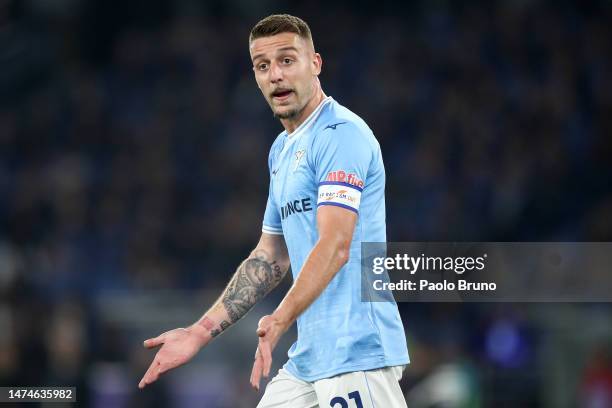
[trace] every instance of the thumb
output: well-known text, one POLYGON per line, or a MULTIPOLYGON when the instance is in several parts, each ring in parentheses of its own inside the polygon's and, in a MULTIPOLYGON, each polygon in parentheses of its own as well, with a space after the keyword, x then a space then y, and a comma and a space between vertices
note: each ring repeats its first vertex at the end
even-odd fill
POLYGON ((164 343, 164 337, 165 336, 161 335, 154 338, 151 338, 144 341, 144 347, 149 348, 157 347, 158 346, 164 343))

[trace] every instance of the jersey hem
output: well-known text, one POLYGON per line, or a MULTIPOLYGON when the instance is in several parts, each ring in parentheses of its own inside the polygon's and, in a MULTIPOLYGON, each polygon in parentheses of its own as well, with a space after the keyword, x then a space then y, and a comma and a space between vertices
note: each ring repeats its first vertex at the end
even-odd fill
POLYGON ((389 360, 385 359, 382 360, 378 359, 349 366, 345 366, 340 368, 306 376, 300 374, 292 368, 288 361, 283 367, 287 371, 300 380, 308 382, 313 382, 346 373, 360 371, 369 371, 392 366, 405 365, 410 363, 410 358, 408 356, 398 359, 389 360))

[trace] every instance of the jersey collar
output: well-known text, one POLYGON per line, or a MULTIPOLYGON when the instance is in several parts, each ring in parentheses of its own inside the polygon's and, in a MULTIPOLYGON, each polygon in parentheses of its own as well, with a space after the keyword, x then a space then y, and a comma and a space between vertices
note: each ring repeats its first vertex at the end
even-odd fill
POLYGON ((332 101, 334 99, 330 96, 323 99, 311 114, 307 117, 305 121, 301 124, 289 135, 285 130, 285 136, 289 139, 293 139, 308 128, 314 123, 325 105, 332 101))

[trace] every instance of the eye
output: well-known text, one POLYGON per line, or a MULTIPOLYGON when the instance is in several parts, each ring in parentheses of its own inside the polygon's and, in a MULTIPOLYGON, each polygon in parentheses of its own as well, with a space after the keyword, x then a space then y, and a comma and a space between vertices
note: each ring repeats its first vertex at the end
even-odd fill
POLYGON ((286 57, 284 58, 283 59, 283 63, 287 65, 291 64, 294 61, 290 58, 286 57))
POLYGON ((257 65, 257 69, 260 71, 263 71, 267 69, 268 68, 268 64, 266 63, 261 63, 257 65))

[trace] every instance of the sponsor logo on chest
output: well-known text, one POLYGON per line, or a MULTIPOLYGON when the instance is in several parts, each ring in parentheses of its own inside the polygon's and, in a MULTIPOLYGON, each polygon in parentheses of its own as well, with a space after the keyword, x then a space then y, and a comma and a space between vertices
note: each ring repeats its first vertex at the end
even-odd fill
POLYGON ((312 211, 313 207, 312 206, 312 202, 310 197, 299 199, 289 201, 281 207, 281 216, 283 220, 293 214, 307 212, 312 211))

